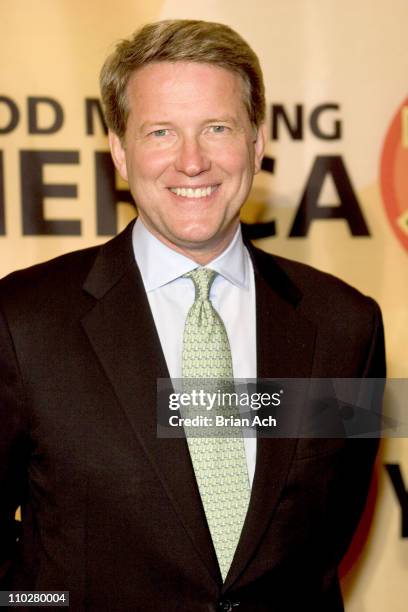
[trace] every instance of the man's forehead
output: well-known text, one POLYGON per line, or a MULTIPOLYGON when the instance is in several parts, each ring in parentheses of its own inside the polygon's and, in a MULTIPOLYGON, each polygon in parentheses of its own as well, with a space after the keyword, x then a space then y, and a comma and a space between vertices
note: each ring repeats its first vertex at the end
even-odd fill
POLYGON ((244 109, 244 93, 242 79, 236 72, 211 64, 200 62, 172 62, 164 61, 151 63, 135 71, 128 83, 127 94, 128 107, 131 114, 133 109, 144 115, 149 115, 151 110, 155 114, 159 109, 164 116, 167 110, 170 114, 173 110, 182 109, 192 114, 206 109, 212 117, 228 116, 232 117, 244 109))

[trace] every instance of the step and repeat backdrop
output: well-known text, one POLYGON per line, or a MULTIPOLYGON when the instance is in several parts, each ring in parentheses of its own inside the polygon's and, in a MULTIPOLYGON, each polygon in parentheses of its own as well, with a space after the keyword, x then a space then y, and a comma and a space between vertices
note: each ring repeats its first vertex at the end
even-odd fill
MULTIPOLYGON (((379 302, 384 316, 389 377, 408 377, 408 3, 404 0, 258 0, 254 4, 243 0, 196 1, 178 0, 121 0, 120 5, 108 0, 0 0, 1 59, 0 104, 0 275, 79 248, 103 242, 125 226, 136 213, 125 185, 120 182, 111 165, 99 98, 98 77, 100 66, 117 41, 146 22, 165 18, 196 18, 227 23, 241 33, 258 53, 264 70, 267 92, 268 143, 266 157, 242 215, 258 245, 265 250, 296 259, 339 276, 379 302)), ((351 549, 342 566, 342 582, 347 612, 404 612, 408 598, 408 440, 390 437, 382 442, 368 508, 351 549)))

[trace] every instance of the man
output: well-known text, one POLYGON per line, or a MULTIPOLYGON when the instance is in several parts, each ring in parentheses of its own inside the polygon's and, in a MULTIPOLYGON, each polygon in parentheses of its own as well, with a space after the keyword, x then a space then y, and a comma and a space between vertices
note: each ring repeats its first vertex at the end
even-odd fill
POLYGON ((376 304, 339 280, 300 264, 269 255, 242 241, 238 215, 261 164, 265 143, 265 107, 262 77, 257 58, 245 42, 227 26, 196 21, 168 21, 148 25, 119 45, 102 70, 101 85, 113 160, 121 176, 127 180, 138 207, 138 220, 106 245, 71 254, 7 277, 1 284, 0 360, 2 527, 5 589, 69 590, 71 610, 114 611, 307 610, 332 612, 344 609, 336 573, 365 504, 376 447, 375 441, 334 439, 239 439, 230 447, 217 447, 218 458, 206 476, 201 465, 206 449, 192 441, 156 437, 156 380, 165 377, 203 376, 217 349, 224 374, 238 378, 299 377, 383 377, 385 368, 381 315, 376 304), (203 319, 215 333, 197 348, 198 362, 192 367, 193 339, 201 336, 203 319), (14 511, 22 504, 22 536, 17 544, 12 530, 14 511), (229 521, 223 497, 232 479, 230 513, 239 517, 229 521), (225 484, 219 468, 233 456, 235 464, 225 484))

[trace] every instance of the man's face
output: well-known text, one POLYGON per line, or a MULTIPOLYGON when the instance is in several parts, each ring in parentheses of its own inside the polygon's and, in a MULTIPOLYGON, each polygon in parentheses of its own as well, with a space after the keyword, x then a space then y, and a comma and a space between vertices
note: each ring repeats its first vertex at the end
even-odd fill
POLYGON ((142 221, 153 234, 168 246, 205 264, 222 251, 232 239, 239 221, 239 212, 249 193, 254 173, 259 171, 264 148, 264 127, 255 132, 243 102, 243 84, 240 75, 209 64, 188 62, 158 62, 142 68, 131 77, 127 90, 129 114, 125 136, 122 143, 115 134, 110 134, 110 144, 115 165, 123 178, 128 181, 142 221))

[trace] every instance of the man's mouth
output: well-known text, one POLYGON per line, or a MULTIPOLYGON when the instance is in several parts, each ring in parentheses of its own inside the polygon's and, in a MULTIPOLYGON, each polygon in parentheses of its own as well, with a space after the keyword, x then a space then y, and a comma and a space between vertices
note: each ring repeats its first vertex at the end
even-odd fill
POLYGON ((199 187, 195 188, 187 187, 171 187, 170 191, 178 196, 193 199, 197 199, 207 197, 211 195, 218 187, 218 185, 209 185, 211 186, 199 187))

